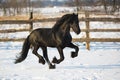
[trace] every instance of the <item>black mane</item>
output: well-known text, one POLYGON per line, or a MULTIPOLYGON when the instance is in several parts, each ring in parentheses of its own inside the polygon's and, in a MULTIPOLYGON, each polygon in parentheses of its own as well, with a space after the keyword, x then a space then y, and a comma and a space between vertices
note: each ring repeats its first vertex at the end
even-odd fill
POLYGON ((56 22, 52 29, 55 30, 57 30, 59 27, 60 26, 64 23, 64 21, 71 17, 72 14, 67 14, 65 15, 64 15, 57 21, 56 22))

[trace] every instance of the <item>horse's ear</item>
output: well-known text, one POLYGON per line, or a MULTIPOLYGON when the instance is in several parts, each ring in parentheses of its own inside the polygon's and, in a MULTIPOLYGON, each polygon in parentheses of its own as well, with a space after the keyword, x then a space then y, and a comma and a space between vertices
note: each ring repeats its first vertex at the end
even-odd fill
POLYGON ((75 14, 75 13, 72 14, 78 16, 78 13, 75 14))
POLYGON ((72 14, 75 15, 75 13, 72 14))

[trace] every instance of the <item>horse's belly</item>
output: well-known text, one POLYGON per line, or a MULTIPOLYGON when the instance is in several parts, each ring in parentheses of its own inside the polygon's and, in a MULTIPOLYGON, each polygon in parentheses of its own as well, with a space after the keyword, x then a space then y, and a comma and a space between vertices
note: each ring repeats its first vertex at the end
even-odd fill
POLYGON ((52 41, 48 42, 47 41, 47 46, 50 47, 56 47, 57 46, 56 42, 52 41))

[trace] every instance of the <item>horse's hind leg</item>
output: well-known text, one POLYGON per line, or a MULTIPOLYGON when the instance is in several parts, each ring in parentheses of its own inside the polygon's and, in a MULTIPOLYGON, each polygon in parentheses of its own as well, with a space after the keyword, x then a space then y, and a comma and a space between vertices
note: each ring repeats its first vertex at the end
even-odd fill
POLYGON ((43 55, 49 66, 49 69, 54 69, 55 67, 55 65, 52 65, 52 62, 51 64, 48 58, 47 49, 47 47, 41 47, 43 51, 43 55))
POLYGON ((45 64, 45 62, 44 58, 40 55, 39 55, 37 51, 39 48, 38 46, 34 46, 33 54, 35 54, 39 59, 39 63, 45 64))
POLYGON ((60 55, 60 59, 58 59, 55 57, 54 57, 52 62, 55 63, 59 64, 61 62, 64 60, 63 49, 60 47, 56 48, 58 49, 60 55))
POLYGON ((78 55, 79 48, 72 43, 71 43, 66 47, 74 48, 75 50, 75 52, 72 52, 71 55, 72 58, 79 56, 78 55))

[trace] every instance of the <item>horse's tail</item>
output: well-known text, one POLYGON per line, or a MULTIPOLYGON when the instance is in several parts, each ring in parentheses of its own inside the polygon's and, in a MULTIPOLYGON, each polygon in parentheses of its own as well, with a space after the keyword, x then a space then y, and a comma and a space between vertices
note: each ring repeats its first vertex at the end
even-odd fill
POLYGON ((26 58, 30 47, 29 36, 28 36, 24 42, 22 49, 22 50, 19 57, 15 60, 15 64, 18 63, 22 62, 22 61, 26 59, 24 58, 26 58))

